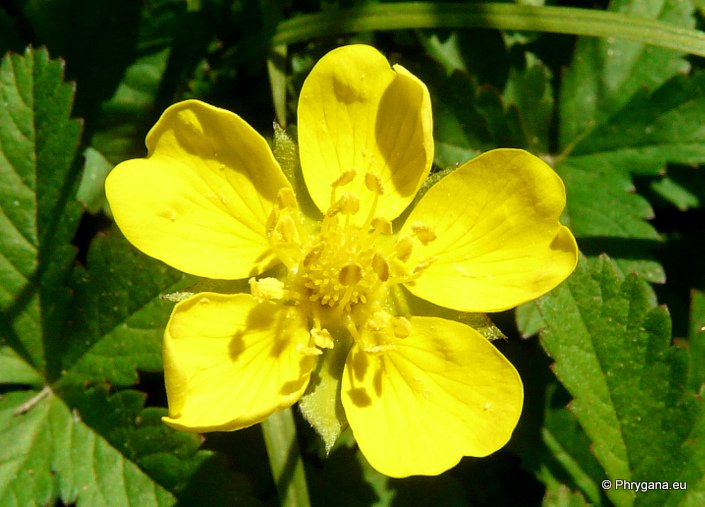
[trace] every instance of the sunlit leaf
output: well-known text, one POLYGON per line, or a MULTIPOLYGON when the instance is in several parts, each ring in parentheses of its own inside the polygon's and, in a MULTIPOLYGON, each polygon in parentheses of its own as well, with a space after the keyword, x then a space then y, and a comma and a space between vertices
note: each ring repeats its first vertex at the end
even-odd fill
MULTIPOLYGON (((613 114, 621 109, 636 94, 642 92, 644 88, 653 90, 677 73, 683 73, 689 69, 688 63, 676 52, 614 37, 604 38, 585 38, 579 38, 572 64, 566 73, 561 91, 560 106, 560 147, 563 149, 576 142, 592 129, 604 122, 613 114)), ((612 12, 626 13, 641 18, 656 19, 682 27, 693 26, 692 4, 677 0, 616 0, 609 3, 612 12)))
POLYGON ((634 275, 623 276, 610 259, 602 257, 594 261, 582 260, 575 274, 565 283, 540 301, 539 307, 546 326, 541 335, 542 344, 555 362, 555 374, 573 397, 572 411, 591 440, 595 456, 606 472, 607 478, 635 481, 688 481, 688 490, 658 490, 638 497, 633 490, 612 489, 606 494, 617 505, 645 504, 652 505, 674 504, 696 496, 705 469, 702 404, 687 387, 687 353, 670 345, 670 317, 664 308, 656 306, 654 295, 647 284, 634 275))

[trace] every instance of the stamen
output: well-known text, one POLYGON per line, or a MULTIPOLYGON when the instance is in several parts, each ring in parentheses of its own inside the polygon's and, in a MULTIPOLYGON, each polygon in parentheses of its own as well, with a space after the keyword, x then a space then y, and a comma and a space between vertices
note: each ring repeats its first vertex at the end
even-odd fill
POLYGON ((277 201, 279 209, 283 210, 288 208, 289 209, 297 209, 298 207, 296 197, 292 189, 288 187, 283 187, 285 188, 280 189, 277 195, 277 201))
POLYGON ((389 265, 387 261, 383 256, 378 253, 375 253, 372 259, 372 266, 374 271, 377 275, 379 279, 384 282, 388 280, 389 276, 389 265))
POLYGON ((288 293, 283 282, 275 278, 268 277, 257 280, 253 277, 249 279, 251 295, 260 301, 280 301, 285 299, 288 295, 288 293))
POLYGON ((359 282, 362 277, 362 268, 359 264, 355 263, 351 263, 344 266, 340 271, 338 277, 340 283, 346 286, 351 286, 359 282))
POLYGON ((281 241, 288 243, 299 243, 298 229, 295 222, 289 215, 284 215, 279 221, 277 228, 281 237, 281 241))
POLYGON ((405 338, 410 335, 412 330, 412 326, 409 320, 403 317, 395 317, 392 319, 393 327, 393 331, 395 336, 399 338, 405 338))
POLYGON ((317 356, 322 354, 321 350, 315 347, 307 347, 300 343, 297 343, 296 348, 297 351, 303 355, 310 356, 317 356))
POLYGON ((376 217, 371 221, 371 225, 375 232, 385 235, 391 235, 393 232, 392 224, 390 221, 380 217, 376 217))
POLYGON ((367 189, 371 191, 377 195, 381 195, 385 192, 380 178, 376 175, 369 172, 365 174, 365 185, 367 189))
POLYGON ((330 333, 327 329, 313 328, 311 330, 311 334, 314 340, 315 345, 319 348, 331 349, 334 348, 334 342, 332 337, 330 333))
POLYGON ((320 259, 322 252, 324 248, 324 244, 320 243, 312 248, 306 255, 303 260, 303 266, 307 268, 320 259))
POLYGON ((349 170, 342 173, 340 175, 332 184, 333 187, 343 186, 353 181, 357 173, 353 170, 349 170))
POLYGON ((351 215, 357 213, 359 210, 359 200, 353 193, 346 192, 332 205, 326 213, 326 216, 332 217, 339 213, 342 213, 346 215, 351 215))
POLYGON ((279 211, 277 208, 273 208, 266 221, 266 233, 268 238, 271 238, 278 222, 279 218, 279 211))
POLYGON ((419 275, 431 265, 438 258, 434 257, 430 257, 421 261, 420 263, 415 266, 413 270, 412 275, 419 275))
POLYGON ((407 236, 398 240, 394 247, 395 253, 397 258, 403 262, 405 262, 410 258, 413 248, 413 242, 411 238, 407 236))
POLYGON ((411 224, 411 228, 415 235, 420 240, 423 245, 426 245, 432 241, 436 239, 436 235, 430 227, 422 222, 415 222, 411 224))

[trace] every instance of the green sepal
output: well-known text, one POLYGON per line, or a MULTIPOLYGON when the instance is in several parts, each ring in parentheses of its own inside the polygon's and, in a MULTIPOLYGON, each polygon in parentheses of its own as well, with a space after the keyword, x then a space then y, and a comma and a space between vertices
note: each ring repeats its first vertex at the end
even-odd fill
POLYGON ((282 128, 279 124, 274 123, 274 133, 272 151, 284 174, 291 184, 297 198, 300 209, 305 217, 320 221, 321 213, 311 199, 306 186, 301 168, 298 150, 298 145, 295 139, 295 127, 282 128))
POLYGON ((391 292, 389 311, 396 315, 408 317, 413 316, 429 316, 438 317, 463 323, 473 328, 490 341, 507 338, 497 326, 492 321, 487 314, 483 313, 462 312, 446 308, 439 306, 417 297, 412 294, 407 290, 399 286, 395 286, 391 292))
POLYGON ((342 404, 340 389, 346 359, 353 341, 346 330, 329 330, 335 339, 335 345, 333 349, 325 350, 319 359, 316 369, 313 373, 307 389, 299 402, 299 406, 304 417, 322 438, 324 442, 326 455, 329 454, 341 433, 349 426, 342 404))

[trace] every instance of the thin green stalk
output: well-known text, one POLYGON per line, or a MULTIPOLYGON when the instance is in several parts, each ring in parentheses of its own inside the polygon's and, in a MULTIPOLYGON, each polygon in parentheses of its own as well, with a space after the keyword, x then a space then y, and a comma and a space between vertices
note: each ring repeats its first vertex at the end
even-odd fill
POLYGON ((310 503, 304 468, 296 437, 296 430, 293 415, 290 408, 275 413, 261 423, 273 478, 279 495, 280 505, 288 507, 309 507, 310 503))
POLYGON ((367 30, 387 30, 433 28, 482 28, 547 32, 589 36, 622 38, 693 54, 705 57, 705 33, 655 20, 636 17, 620 13, 599 10, 550 6, 535 6, 493 3, 466 4, 452 3, 404 2, 398 3, 365 5, 358 7, 297 16, 279 23, 270 45, 293 44, 313 38, 367 30))

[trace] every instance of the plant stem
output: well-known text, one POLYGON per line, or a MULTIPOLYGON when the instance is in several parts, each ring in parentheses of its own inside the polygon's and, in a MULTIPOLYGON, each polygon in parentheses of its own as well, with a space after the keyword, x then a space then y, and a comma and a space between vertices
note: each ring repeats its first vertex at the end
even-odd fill
POLYGON ((273 478, 279 495, 280 505, 288 507, 309 507, 310 503, 304 468, 296 437, 296 430, 292 410, 288 408, 273 414, 261 423, 273 478))
POLYGON ((495 3, 464 4, 458 3, 403 2, 399 3, 375 4, 298 16, 279 23, 270 45, 292 44, 313 38, 367 30, 389 30, 431 28, 479 28, 549 32, 578 35, 621 38, 703 56, 705 56, 705 33, 656 20, 637 17, 620 13, 600 10, 549 6, 536 6, 495 3))

